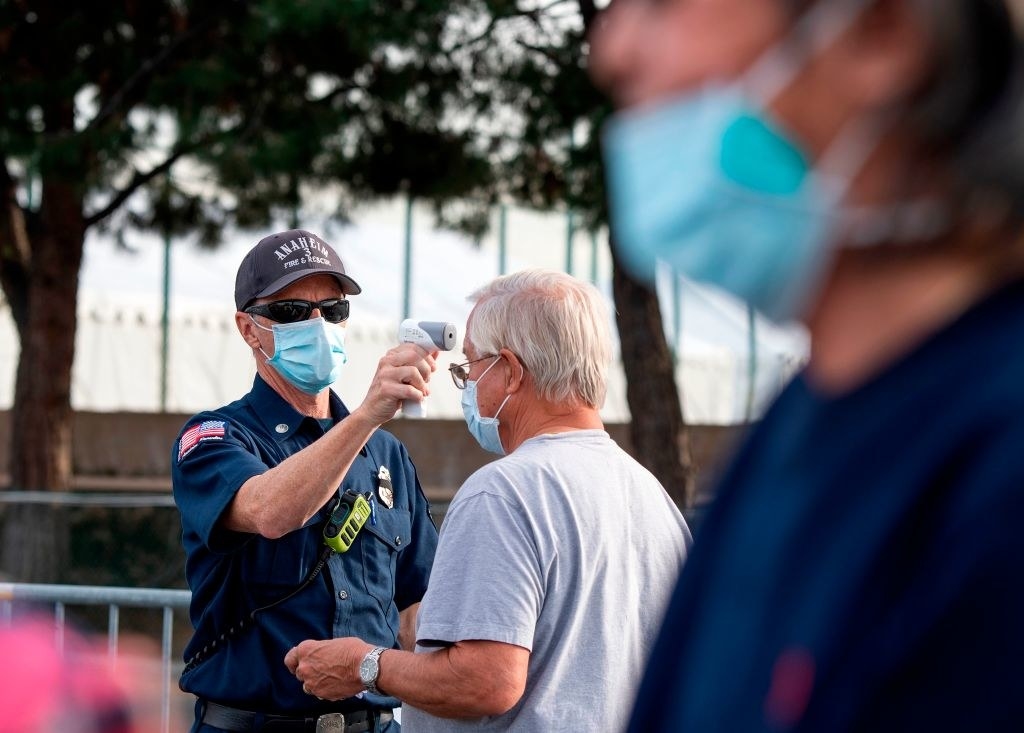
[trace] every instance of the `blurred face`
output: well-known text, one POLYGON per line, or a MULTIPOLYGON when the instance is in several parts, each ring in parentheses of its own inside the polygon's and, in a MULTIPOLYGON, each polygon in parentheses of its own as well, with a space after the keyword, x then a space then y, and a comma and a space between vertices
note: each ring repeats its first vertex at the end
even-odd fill
POLYGON ((591 36, 590 70, 595 83, 606 91, 620 107, 644 105, 685 92, 713 79, 731 79, 740 74, 763 52, 781 37, 791 20, 780 0, 614 0, 598 21, 591 36))
MULTIPOLYGON (((595 24, 590 40, 590 73, 596 85, 604 90, 620 108, 646 106, 690 93, 709 83, 736 80, 769 50, 790 40, 791 29, 800 15, 787 0, 613 0, 595 24)), ((851 120, 867 118, 903 100, 925 74, 930 50, 923 26, 909 2, 894 1, 865 5, 862 12, 832 42, 812 53, 802 45, 795 48, 796 75, 772 98, 766 100, 769 112, 814 159, 829 147, 851 120)), ((845 4, 833 4, 839 11, 845 4)))
POLYGON ((777 319, 797 318, 806 311, 826 277, 832 251, 843 238, 876 245, 896 230, 867 225, 854 232, 845 213, 903 201, 904 192, 892 189, 893 172, 908 168, 909 157, 893 115, 919 84, 929 56, 926 28, 918 4, 907 0, 844 1, 819 0, 798 13, 792 0, 616 0, 592 33, 591 64, 593 77, 621 107, 641 108, 616 115, 605 128, 603 143, 608 180, 610 215, 624 265, 651 282, 661 262, 694 279, 721 287, 777 319))

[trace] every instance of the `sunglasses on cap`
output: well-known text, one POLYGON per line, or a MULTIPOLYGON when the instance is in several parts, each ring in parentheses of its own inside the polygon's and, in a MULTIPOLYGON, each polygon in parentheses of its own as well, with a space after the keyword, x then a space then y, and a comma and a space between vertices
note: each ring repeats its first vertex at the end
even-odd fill
POLYGON ((308 319, 314 309, 318 309, 325 321, 332 323, 339 323, 348 319, 351 305, 347 299, 332 298, 317 302, 299 299, 281 300, 247 307, 244 312, 251 314, 264 316, 278 323, 294 323, 308 319))

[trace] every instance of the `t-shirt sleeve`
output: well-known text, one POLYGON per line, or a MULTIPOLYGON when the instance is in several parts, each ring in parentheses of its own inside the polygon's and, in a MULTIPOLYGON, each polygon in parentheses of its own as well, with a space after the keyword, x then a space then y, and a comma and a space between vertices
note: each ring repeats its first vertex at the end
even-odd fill
POLYGON ((470 639, 497 641, 532 649, 534 632, 543 602, 544 578, 525 508, 507 497, 480 491, 453 504, 446 516, 428 589, 419 613, 416 641, 423 646, 437 646, 470 639))
POLYGON ((251 477, 266 472, 268 467, 257 454, 246 432, 239 425, 214 414, 198 415, 187 423, 173 446, 171 459, 174 499, 180 511, 185 539, 195 538, 213 552, 224 553, 234 550, 248 539, 249 535, 226 531, 218 526, 218 521, 240 487, 251 477))

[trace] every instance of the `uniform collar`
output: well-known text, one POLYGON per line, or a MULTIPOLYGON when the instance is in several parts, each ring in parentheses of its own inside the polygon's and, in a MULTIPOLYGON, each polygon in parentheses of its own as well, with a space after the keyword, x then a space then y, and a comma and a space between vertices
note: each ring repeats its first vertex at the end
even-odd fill
MULTIPOLYGON (((253 387, 247 398, 257 416, 263 424, 268 433, 281 440, 290 438, 308 418, 297 411, 257 374, 254 379, 253 387)), ((331 390, 329 395, 330 409, 333 419, 338 420, 348 416, 349 411, 339 397, 331 390)))

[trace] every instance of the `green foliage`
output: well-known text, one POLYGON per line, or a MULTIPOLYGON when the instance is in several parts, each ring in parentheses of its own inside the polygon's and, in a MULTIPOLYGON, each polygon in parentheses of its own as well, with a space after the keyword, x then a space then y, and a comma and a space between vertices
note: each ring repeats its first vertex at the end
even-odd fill
POLYGON ((584 7, 573 2, 531 3, 490 0, 465 3, 461 16, 467 26, 476 26, 478 33, 464 32, 449 40, 448 54, 461 73, 462 109, 472 109, 478 121, 475 130, 478 142, 489 150, 499 196, 542 209, 563 205, 583 214, 586 227, 595 228, 606 221, 599 141, 596 133, 609 111, 606 101, 593 89, 586 72, 584 7), (494 121, 510 121, 495 126, 494 121))
MULTIPOLYGON (((44 304, 76 296, 76 273, 88 227, 105 227, 121 241, 135 227, 177 236, 193 231, 204 246, 218 245, 224 225, 263 229, 275 220, 289 220, 314 195, 342 220, 353 207, 378 197, 405 194, 431 205, 441 225, 460 229, 479 239, 487 230, 495 202, 517 202, 540 208, 568 206, 592 229, 606 220, 597 130, 610 110, 586 79, 586 26, 595 16, 594 0, 114 0, 98 3, 61 3, 54 0, 0 0, 0 193, 22 206, 0 207, 0 283, 20 334, 45 326, 48 340, 24 338, 14 407, 15 423, 47 426, 48 434, 12 433, 12 477, 48 476, 45 488, 65 487, 69 444, 60 439, 69 417, 70 371, 64 368, 74 348, 74 308, 62 322, 44 304)), ((658 417, 673 387, 669 370, 650 403, 630 406, 658 426, 656 441, 633 440, 642 459, 665 455, 664 444, 679 444, 672 420, 658 417)), ((657 314, 657 301, 647 290, 620 288, 619 313, 657 314)), ((665 346, 660 320, 638 317, 622 340, 665 346)), ((28 573, 54 574, 62 559, 54 552, 41 564, 33 550, 22 564, 28 573)), ((76 544, 76 552, 92 562, 91 550, 76 544)))
POLYGON ((116 1, 72 7, 50 2, 0 2, 0 152, 9 172, 24 185, 28 173, 85 187, 88 222, 114 228, 149 227, 168 232, 200 231, 213 244, 225 223, 258 228, 297 209, 305 195, 338 185, 338 215, 372 198, 405 193, 432 203, 441 223, 481 235, 495 200, 515 200, 544 208, 566 203, 598 223, 604 214, 598 152, 594 135, 605 108, 588 83, 582 61, 584 35, 578 9, 568 1, 541 7, 508 0, 302 0, 116 1))

